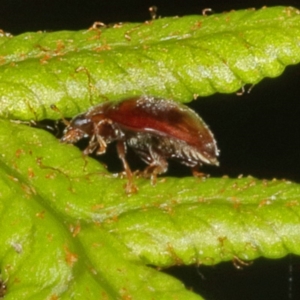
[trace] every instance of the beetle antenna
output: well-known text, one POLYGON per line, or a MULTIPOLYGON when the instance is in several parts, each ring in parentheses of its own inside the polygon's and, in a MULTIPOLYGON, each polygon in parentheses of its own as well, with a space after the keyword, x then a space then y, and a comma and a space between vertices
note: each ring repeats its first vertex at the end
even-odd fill
POLYGON ((50 108, 59 114, 63 122, 66 126, 70 126, 70 122, 64 118, 64 117, 62 113, 55 104, 51 104, 50 107, 50 108))

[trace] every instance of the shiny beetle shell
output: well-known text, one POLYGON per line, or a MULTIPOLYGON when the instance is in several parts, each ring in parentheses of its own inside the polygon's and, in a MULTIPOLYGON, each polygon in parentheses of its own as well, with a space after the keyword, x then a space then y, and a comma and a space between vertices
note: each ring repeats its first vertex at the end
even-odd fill
POLYGON ((132 175, 129 167, 125 158, 126 150, 127 145, 130 147, 149 165, 143 173, 152 177, 152 182, 155 182, 156 175, 166 172, 168 166, 167 159, 174 159, 192 168, 194 175, 197 175, 197 169, 202 163, 214 165, 218 165, 217 157, 218 151, 213 135, 207 126, 199 116, 193 111, 187 107, 170 100, 146 96, 141 96, 122 100, 115 102, 106 102, 90 108, 87 112, 74 117, 66 128, 61 141, 69 143, 75 143, 83 138, 90 138, 89 146, 84 150, 85 155, 96 151, 97 155, 106 152, 106 145, 117 140, 117 146, 118 154, 123 163, 125 171, 130 182, 132 175))

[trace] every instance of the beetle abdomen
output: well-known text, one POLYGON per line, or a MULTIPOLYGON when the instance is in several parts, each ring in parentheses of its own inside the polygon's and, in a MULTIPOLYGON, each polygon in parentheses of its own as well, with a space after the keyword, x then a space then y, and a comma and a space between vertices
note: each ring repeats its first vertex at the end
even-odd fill
POLYGON ((201 165, 203 163, 217 165, 218 161, 214 155, 209 155, 210 152, 214 151, 214 145, 208 146, 208 150, 205 154, 205 156, 195 148, 189 145, 184 141, 179 140, 165 135, 161 135, 155 134, 149 132, 145 132, 133 133, 127 130, 126 135, 126 141, 129 147, 133 148, 141 157, 147 164, 151 164, 153 161, 153 156, 161 156, 166 160, 171 158, 177 160, 183 164, 188 166, 193 167, 197 165, 201 165), (210 146, 213 149, 209 149, 210 146))
POLYGON ((183 142, 194 149, 197 153, 203 157, 202 161, 206 163, 216 164, 216 158, 218 155, 218 150, 213 136, 208 127, 196 113, 187 107, 170 100, 146 96, 127 99, 112 103, 105 108, 106 116, 118 124, 123 128, 135 132, 148 132, 158 136, 166 136, 170 139, 183 142))

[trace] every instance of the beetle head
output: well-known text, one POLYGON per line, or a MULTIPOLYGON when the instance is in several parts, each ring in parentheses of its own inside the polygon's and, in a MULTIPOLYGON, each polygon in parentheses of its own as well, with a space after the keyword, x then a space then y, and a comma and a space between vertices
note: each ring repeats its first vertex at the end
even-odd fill
POLYGON ((84 138, 90 137, 93 133, 93 124, 90 118, 86 117, 86 114, 81 114, 73 118, 69 124, 65 129, 63 133, 63 137, 61 139, 62 142, 69 143, 75 143, 81 139, 84 138))

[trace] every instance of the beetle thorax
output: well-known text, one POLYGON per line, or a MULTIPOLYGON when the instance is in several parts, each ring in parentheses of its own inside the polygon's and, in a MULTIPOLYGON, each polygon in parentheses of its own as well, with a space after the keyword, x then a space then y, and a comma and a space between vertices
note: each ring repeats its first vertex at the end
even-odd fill
POLYGON ((121 140, 125 137, 124 133, 120 128, 120 126, 116 123, 112 122, 111 120, 107 118, 103 118, 102 120, 97 123, 94 130, 94 134, 97 136, 101 137, 106 143, 110 143, 116 140, 121 140))

